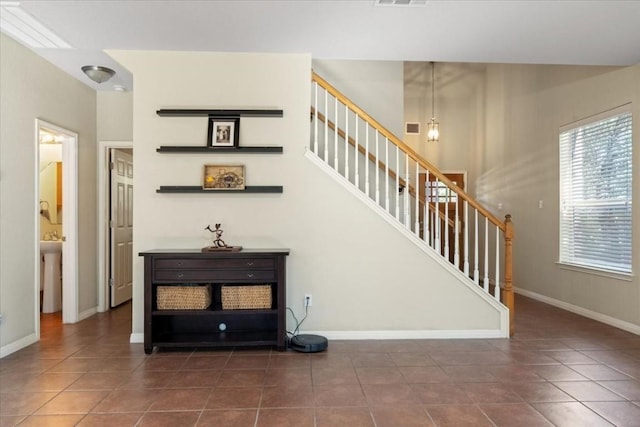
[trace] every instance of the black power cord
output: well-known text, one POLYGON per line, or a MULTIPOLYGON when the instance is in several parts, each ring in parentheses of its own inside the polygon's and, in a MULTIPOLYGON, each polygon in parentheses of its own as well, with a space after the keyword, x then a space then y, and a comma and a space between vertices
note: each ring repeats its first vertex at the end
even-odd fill
POLYGON ((290 307, 286 307, 287 309, 291 314, 296 324, 296 326, 293 332, 286 330, 287 334, 291 336, 287 338, 290 339, 297 335, 301 326, 307 317, 308 315, 308 306, 309 305, 305 304, 305 315, 299 322, 294 312, 290 307))

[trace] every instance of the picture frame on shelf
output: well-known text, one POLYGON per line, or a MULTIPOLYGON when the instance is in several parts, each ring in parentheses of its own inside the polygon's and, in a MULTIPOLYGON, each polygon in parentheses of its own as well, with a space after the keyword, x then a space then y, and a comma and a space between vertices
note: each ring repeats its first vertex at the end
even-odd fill
POLYGON ((203 184, 202 188, 205 190, 245 190, 245 166, 236 164, 207 164, 204 165, 203 184))
POLYGON ((224 117, 215 117, 209 116, 208 121, 208 133, 207 146, 213 148, 237 148, 239 143, 240 119, 238 116, 224 117))

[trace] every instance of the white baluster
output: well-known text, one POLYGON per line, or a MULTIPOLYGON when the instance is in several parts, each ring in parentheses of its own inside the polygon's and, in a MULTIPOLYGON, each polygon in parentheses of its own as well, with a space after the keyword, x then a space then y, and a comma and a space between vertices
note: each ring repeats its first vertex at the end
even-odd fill
POLYGON ((430 212, 431 222, 431 230, 430 235, 432 248, 438 252, 439 254, 440 250, 436 245, 436 226, 438 219, 437 215, 435 211, 435 204, 434 206, 434 211, 430 212))
POLYGON ((484 290, 489 294, 489 255, 488 257, 489 249, 489 238, 488 223, 488 219, 489 218, 485 217, 485 234, 484 257, 484 290))
POLYGON ((345 135, 344 139, 345 153, 345 176, 347 180, 350 180, 349 173, 349 109, 347 105, 345 105, 345 135))
POLYGON ((378 167, 379 157, 379 133, 376 128, 375 135, 375 164, 374 171, 375 175, 376 191, 375 196, 376 204, 380 205, 380 187, 379 182, 380 172, 378 167))
POLYGON ((369 127, 367 123, 365 123, 366 134, 365 143, 365 191, 368 197, 370 197, 369 166, 370 168, 369 151, 369 135, 370 131, 369 127))
POLYGON ((411 228, 410 219, 409 199, 410 197, 410 185, 409 162, 409 156, 405 152, 405 188, 403 193, 404 195, 404 208, 405 216, 404 223, 405 227, 409 229, 411 228))
POLYGON ((389 204, 390 206, 389 192, 389 188, 390 184, 389 179, 389 141, 387 137, 385 137, 385 210, 390 213, 389 204))
POLYGON ((318 114, 319 116, 318 107, 318 83, 314 81, 314 113, 315 111, 314 118, 314 150, 313 150, 316 155, 318 154, 318 114))
POLYGON ((420 162, 416 161, 415 178, 415 182, 414 186, 415 190, 415 219, 414 230, 416 236, 420 237, 419 222, 419 212, 420 206, 419 208, 420 203, 419 196, 420 192, 419 181, 419 163, 420 162))
POLYGON ((395 160, 396 158, 395 167, 395 176, 396 176, 394 193, 395 197, 395 218, 400 222, 399 202, 400 192, 399 194, 400 183, 399 178, 400 180, 399 159, 399 146, 395 145, 396 148, 395 153, 395 160))
POLYGON ((464 209, 464 256, 464 272, 465 276, 469 277, 469 236, 468 213, 468 201, 464 199, 463 203, 464 209))
POLYGON ((357 188, 360 189, 359 170, 359 132, 358 115, 359 114, 355 113, 355 139, 354 160, 355 166, 354 183, 357 188))
POLYGON ((325 90, 324 109, 325 120, 324 125, 324 159, 327 164, 329 163, 329 153, 328 142, 329 138, 328 133, 329 128, 328 125, 329 120, 328 111, 328 95, 329 95, 327 90, 325 90))
POLYGON ((455 195, 454 208, 455 206, 455 216, 454 239, 454 263, 456 268, 460 268, 460 244, 459 246, 460 240, 459 235, 460 231, 459 229, 460 225, 459 210, 459 197, 458 193, 454 193, 455 195))
POLYGON ((434 241, 435 248, 442 256, 442 250, 440 238, 440 231, 441 227, 440 225, 441 221, 439 207, 439 180, 437 177, 432 187, 432 192, 435 188, 435 198, 434 221, 435 234, 434 241))
POLYGON ((335 98, 334 113, 334 169, 339 173, 338 144, 338 109, 339 111, 338 104, 338 100, 339 99, 335 98))
POLYGON ((475 225, 474 229, 475 235, 474 250, 475 248, 474 255, 474 271, 473 278, 475 283, 479 286, 479 251, 478 253, 479 248, 478 227, 479 226, 478 221, 478 211, 479 210, 475 209, 475 225))
POLYGON ((448 260, 450 260, 449 256, 450 252, 449 237, 450 232, 449 231, 449 211, 450 189, 447 187, 445 187, 445 203, 444 207, 445 213, 444 225, 445 223, 444 242, 444 251, 443 256, 448 260))
POLYGON ((500 248, 499 250, 500 244, 499 245, 500 235, 500 228, 496 226, 496 238, 495 242, 496 250, 495 278, 495 283, 494 296, 496 300, 500 301, 500 248))
POLYGON ((429 170, 426 170, 425 174, 424 193, 424 199, 425 197, 424 205, 424 215, 423 236, 423 240, 429 245, 431 245, 433 241, 431 238, 430 214, 431 215, 429 208, 429 202, 430 196, 428 192, 429 184, 429 170))

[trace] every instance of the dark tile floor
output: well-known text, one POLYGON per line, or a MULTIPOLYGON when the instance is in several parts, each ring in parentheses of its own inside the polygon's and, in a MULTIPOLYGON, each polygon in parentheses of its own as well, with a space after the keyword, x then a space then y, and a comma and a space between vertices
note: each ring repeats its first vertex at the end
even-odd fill
POLYGON ((141 344, 129 344, 131 308, 129 304, 73 325, 61 325, 59 315, 42 316, 42 341, 0 360, 0 425, 43 426, 296 426, 391 426, 395 427, 414 426, 640 426, 640 337, 523 297, 517 297, 516 335, 512 339, 376 341, 331 341, 327 352, 312 355, 289 352, 283 353, 267 350, 216 351, 162 351, 146 357, 141 344))

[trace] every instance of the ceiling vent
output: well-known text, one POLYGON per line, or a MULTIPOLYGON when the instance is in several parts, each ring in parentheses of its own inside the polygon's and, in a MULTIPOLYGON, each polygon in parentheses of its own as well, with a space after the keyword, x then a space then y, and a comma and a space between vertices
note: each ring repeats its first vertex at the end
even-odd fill
POLYGON ((415 6, 425 6, 428 0, 374 0, 374 6, 396 6, 400 7, 415 6))
POLYGON ((33 49, 41 48, 70 49, 73 47, 50 30, 32 16, 19 7, 19 2, 15 1, 0 1, 0 30, 21 43, 33 49))

